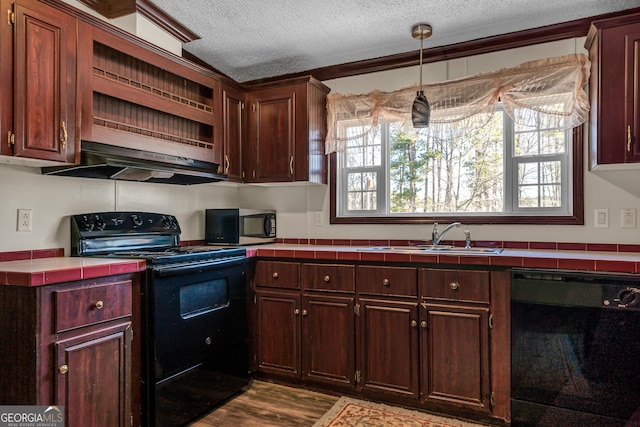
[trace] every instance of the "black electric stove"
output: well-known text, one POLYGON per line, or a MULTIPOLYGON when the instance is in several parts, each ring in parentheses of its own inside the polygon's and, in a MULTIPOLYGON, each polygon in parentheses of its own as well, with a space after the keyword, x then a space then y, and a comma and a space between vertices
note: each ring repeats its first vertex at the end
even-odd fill
POLYGON ((208 411, 244 389, 249 383, 247 331, 247 304, 245 276, 246 249, 238 247, 180 247, 180 227, 176 218, 171 215, 141 212, 101 212, 71 216, 71 243, 72 255, 144 259, 148 265, 141 283, 140 307, 141 365, 142 420, 145 427, 173 427, 182 425, 208 411))

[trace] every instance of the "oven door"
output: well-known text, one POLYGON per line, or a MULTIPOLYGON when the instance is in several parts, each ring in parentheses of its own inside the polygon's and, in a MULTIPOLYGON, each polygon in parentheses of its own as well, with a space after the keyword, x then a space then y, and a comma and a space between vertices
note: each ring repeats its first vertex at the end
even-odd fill
POLYGON ((151 270, 152 278, 147 285, 149 314, 148 331, 149 335, 148 361, 153 364, 153 374, 156 382, 185 370, 201 362, 228 352, 240 354, 247 359, 247 310, 245 272, 246 257, 231 260, 227 259, 204 262, 199 264, 160 266, 151 270))

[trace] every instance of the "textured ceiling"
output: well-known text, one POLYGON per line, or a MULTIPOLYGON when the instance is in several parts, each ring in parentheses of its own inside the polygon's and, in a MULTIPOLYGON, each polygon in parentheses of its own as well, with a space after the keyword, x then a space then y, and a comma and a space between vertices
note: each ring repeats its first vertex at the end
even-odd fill
POLYGON ((433 36, 425 41, 424 48, 441 46, 623 10, 640 6, 639 0, 359 0, 161 0, 152 0, 155 4, 202 38, 186 44, 183 48, 239 82, 300 72, 317 68, 419 50, 419 42, 411 37, 411 26, 423 22, 433 26, 433 36))

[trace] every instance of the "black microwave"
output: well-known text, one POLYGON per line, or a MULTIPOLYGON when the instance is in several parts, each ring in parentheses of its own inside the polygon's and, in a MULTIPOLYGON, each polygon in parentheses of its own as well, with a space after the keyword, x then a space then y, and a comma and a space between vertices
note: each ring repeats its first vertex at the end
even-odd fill
POLYGON ((205 209, 205 244, 210 245, 246 245, 270 243, 275 242, 276 236, 276 212, 272 210, 240 209, 205 209))

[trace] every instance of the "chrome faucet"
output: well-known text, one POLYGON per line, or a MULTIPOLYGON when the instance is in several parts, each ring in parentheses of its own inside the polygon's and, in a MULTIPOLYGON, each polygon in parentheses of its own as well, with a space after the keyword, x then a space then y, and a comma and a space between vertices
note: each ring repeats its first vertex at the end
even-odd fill
MULTIPOLYGON (((432 245, 438 245, 442 239, 449 230, 454 227, 460 227, 462 224, 459 222, 453 222, 446 227, 440 234, 437 228, 438 223, 434 223, 434 226, 432 232, 432 245)), ((468 235, 466 230, 465 235, 467 243, 470 247, 470 232, 468 235)))

